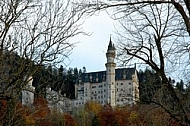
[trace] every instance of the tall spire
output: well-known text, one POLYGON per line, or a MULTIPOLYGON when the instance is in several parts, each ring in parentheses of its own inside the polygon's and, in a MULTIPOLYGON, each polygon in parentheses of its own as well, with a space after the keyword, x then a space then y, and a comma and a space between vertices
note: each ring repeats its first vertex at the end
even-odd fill
POLYGON ((106 86, 107 90, 107 95, 106 99, 105 99, 107 103, 111 105, 112 107, 115 106, 115 70, 116 64, 114 63, 115 57, 115 48, 113 44, 112 45, 111 36, 110 39, 107 52, 106 55, 107 59, 107 63, 105 64, 106 68, 106 78, 107 88, 106 86))
POLYGON ((109 40, 108 50, 115 50, 114 44, 112 44, 111 35, 110 37, 110 42, 109 40))

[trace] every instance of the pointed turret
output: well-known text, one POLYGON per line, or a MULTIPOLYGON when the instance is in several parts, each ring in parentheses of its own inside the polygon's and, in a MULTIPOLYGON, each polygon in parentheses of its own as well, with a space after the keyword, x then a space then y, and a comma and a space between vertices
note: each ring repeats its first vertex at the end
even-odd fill
POLYGON ((110 36, 110 39, 107 51, 106 55, 107 59, 107 63, 114 63, 115 55, 115 47, 113 43, 112 45, 112 41, 110 36))
POLYGON ((107 59, 107 63, 105 64, 106 68, 106 75, 107 91, 107 95, 106 102, 109 104, 113 107, 115 106, 115 69, 116 65, 114 61, 115 59, 115 48, 113 43, 112 45, 111 36, 110 39, 106 55, 107 59))
POLYGON ((113 43, 112 45, 112 41, 110 36, 109 46, 108 44, 108 50, 115 50, 115 47, 113 43))

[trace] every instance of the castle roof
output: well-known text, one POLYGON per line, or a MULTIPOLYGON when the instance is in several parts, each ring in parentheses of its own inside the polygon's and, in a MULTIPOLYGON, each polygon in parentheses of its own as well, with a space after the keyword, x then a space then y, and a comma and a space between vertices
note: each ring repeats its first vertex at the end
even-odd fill
POLYGON ((115 50, 115 47, 113 43, 112 45, 112 41, 110 36, 109 46, 108 44, 108 50, 115 50))
MULTIPOLYGON (((97 83, 101 82, 106 81, 106 71, 101 71, 97 72, 83 73, 79 76, 79 79, 82 80, 80 81, 84 83, 85 82, 97 83)), ((135 68, 117 68, 119 69, 115 69, 115 79, 116 81, 121 80, 132 80, 132 74, 136 73, 135 72, 135 68)))

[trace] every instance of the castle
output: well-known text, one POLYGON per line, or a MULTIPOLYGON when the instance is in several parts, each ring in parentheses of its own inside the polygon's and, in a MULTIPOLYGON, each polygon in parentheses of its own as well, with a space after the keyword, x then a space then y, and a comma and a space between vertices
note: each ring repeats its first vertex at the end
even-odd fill
MULTIPOLYGON (((112 106, 112 107, 119 106, 123 106, 136 104, 136 103, 139 99, 139 84, 136 67, 132 68, 116 68, 115 57, 116 50, 110 38, 110 39, 106 55, 107 61, 105 65, 106 69, 106 71, 102 71, 86 73, 81 73, 78 78, 75 85, 75 99, 71 99, 65 97, 67 96, 62 96, 60 92, 57 92, 48 87, 46 90, 46 98, 48 102, 50 108, 56 108, 58 111, 63 112, 68 111, 72 111, 73 107, 77 107, 84 106, 85 103, 89 101, 95 101, 103 105, 108 104, 112 106)), ((29 100, 30 101, 33 101, 34 97, 33 94, 28 94, 28 92, 26 91, 22 91, 23 94, 22 99, 23 104, 27 104, 29 100)), ((28 88, 32 86, 30 83, 28 88)), ((32 79, 30 82, 31 83, 32 79)))
POLYGON ((72 102, 73 106, 80 106, 84 105, 87 101, 96 101, 102 105, 106 104, 110 104, 112 107, 117 106, 122 106, 136 104, 136 103, 139 99, 139 91, 138 86, 139 88, 139 83, 136 68, 120 68, 116 69, 116 63, 114 62, 115 58, 115 52, 116 50, 110 38, 110 40, 107 51, 106 55, 107 59, 107 63, 105 64, 106 68, 106 71, 93 72, 89 73, 82 73, 79 77, 78 83, 76 84, 75 85, 75 95, 76 99, 72 102))

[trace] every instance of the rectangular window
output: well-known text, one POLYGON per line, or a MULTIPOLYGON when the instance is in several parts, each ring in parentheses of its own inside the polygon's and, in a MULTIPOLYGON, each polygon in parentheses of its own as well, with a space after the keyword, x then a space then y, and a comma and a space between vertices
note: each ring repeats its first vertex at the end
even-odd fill
POLYGON ((92 88, 96 88, 96 86, 92 86, 92 88))

